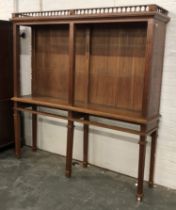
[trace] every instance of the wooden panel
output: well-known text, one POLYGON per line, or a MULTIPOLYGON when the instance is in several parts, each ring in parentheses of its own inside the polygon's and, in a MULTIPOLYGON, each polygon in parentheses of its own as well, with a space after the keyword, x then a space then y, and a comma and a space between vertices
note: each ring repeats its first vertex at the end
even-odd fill
POLYGON ((146 36, 146 23, 138 23, 122 24, 118 24, 102 24, 92 25, 90 28, 90 37, 89 44, 86 40, 86 28, 82 27, 77 29, 76 42, 76 83, 75 87, 76 89, 75 104, 81 106, 85 105, 88 107, 96 107, 103 110, 106 108, 110 112, 125 112, 123 110, 141 113, 142 107, 142 100, 145 58, 146 36), (89 93, 87 97, 86 93, 87 88, 89 88, 89 93), (89 55, 91 61, 87 62, 89 55), (89 84, 87 87, 87 78, 89 84))
POLYGON ((163 67, 163 63, 165 44, 165 33, 166 27, 165 23, 163 23, 159 21, 155 21, 154 41, 152 59, 152 64, 150 76, 150 81, 148 109, 148 117, 152 117, 158 115, 159 113, 160 102, 161 88, 162 77, 163 67))
POLYGON ((68 91, 68 101, 69 105, 73 105, 74 103, 74 97, 75 93, 74 89, 75 79, 75 25, 72 21, 69 25, 69 69, 68 76, 69 74, 69 79, 68 86, 69 84, 68 91))
POLYGON ((13 83, 12 78, 13 74, 12 69, 12 23, 7 21, 0 21, 0 51, 0 103, 0 148, 8 145, 14 141, 13 136, 13 122, 12 107, 12 103, 10 100, 13 94, 13 83))
POLYGON ((13 136, 13 128, 12 111, 12 102, 10 102, 10 98, 9 100, 1 101, 0 102, 0 147, 3 146, 4 146, 13 141, 14 141, 13 136))
POLYGON ((12 92, 13 89, 12 88, 13 84, 12 79, 12 25, 10 22, 4 21, 0 21, 0 33, 1 31, 0 40, 0 51, 1 49, 0 56, 0 99, 2 99, 12 97, 13 93, 12 92))
POLYGON ((35 38, 33 40, 33 61, 32 82, 32 96, 42 96, 58 98, 64 101, 68 101, 68 72, 69 68, 68 51, 68 26, 64 25, 59 26, 54 26, 50 27, 48 26, 38 27, 34 30, 33 34, 35 34, 35 38))
POLYGON ((113 110, 115 112, 110 113, 109 114, 107 109, 104 109, 98 110, 97 107, 88 107, 90 108, 72 106, 67 104, 62 103, 60 102, 63 102, 58 99, 49 97, 33 97, 30 95, 26 96, 20 97, 14 97, 11 99, 15 102, 18 102, 23 103, 28 105, 33 104, 35 105, 47 107, 61 109, 61 110, 74 111, 76 112, 89 114, 95 116, 105 117, 106 118, 119 120, 129 122, 146 124, 148 120, 153 120, 151 119, 147 119, 147 120, 143 117, 134 115, 134 114, 129 112, 127 116, 127 114, 126 111, 123 115, 123 113, 117 113, 117 111, 113 110))
POLYGON ((75 57, 75 67, 76 71, 75 76, 75 105, 76 103, 80 103, 86 105, 87 105, 88 96, 88 92, 89 90, 87 89, 89 76, 89 71, 90 53, 89 51, 90 43, 87 42, 88 37, 87 36, 88 31, 90 31, 89 26, 88 26, 80 25, 82 26, 77 26, 76 32, 75 57))

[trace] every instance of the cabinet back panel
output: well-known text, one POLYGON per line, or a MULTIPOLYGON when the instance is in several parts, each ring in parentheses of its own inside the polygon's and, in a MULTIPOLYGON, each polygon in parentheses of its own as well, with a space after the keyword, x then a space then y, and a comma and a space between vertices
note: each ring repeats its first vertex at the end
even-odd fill
POLYGON ((123 23, 119 24, 100 24, 89 26, 90 39, 87 38, 87 28, 77 28, 76 43, 76 70, 75 87, 76 91, 75 100, 75 104, 93 107, 104 110, 105 107, 110 113, 115 110, 120 111, 129 111, 139 113, 142 111, 143 85, 144 77, 145 63, 146 33, 147 25, 144 23, 134 23, 126 24, 123 23))
POLYGON ((34 31, 33 48, 34 46, 33 53, 33 60, 32 83, 32 96, 41 96, 58 98, 65 101, 68 101, 68 72, 69 68, 68 63, 69 63, 68 56, 68 26, 64 25, 57 26, 51 26, 37 27, 34 31))

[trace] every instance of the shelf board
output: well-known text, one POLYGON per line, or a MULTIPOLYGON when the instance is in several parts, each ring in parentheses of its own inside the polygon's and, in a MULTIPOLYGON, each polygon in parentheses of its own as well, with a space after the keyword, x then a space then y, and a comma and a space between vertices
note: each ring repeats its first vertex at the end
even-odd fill
POLYGON ((67 111, 73 111, 83 113, 90 114, 94 116, 107 118, 111 119, 115 119, 121 121, 125 121, 131 123, 141 124, 145 124, 150 121, 155 119, 159 117, 157 116, 155 117, 150 119, 146 119, 142 117, 137 117, 133 115, 129 116, 130 115, 126 116, 121 114, 112 113, 114 114, 103 111, 99 111, 92 108, 84 107, 80 107, 72 106, 65 102, 61 100, 56 98, 42 97, 33 97, 30 95, 26 95, 28 96, 14 97, 13 96, 12 101, 17 102, 29 104, 33 104, 35 105, 42 106, 46 107, 59 109, 67 111))

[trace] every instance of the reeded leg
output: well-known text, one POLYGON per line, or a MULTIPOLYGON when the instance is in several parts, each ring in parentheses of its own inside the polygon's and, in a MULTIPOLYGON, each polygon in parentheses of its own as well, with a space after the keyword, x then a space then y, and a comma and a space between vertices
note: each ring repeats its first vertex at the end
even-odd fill
MULTIPOLYGON (((84 135, 83 150, 83 167, 86 168, 87 168, 88 162, 88 139, 89 129, 89 125, 84 124, 84 135)), ((89 116, 87 116, 83 119, 88 120, 89 118, 89 116)))
POLYGON ((146 146, 146 136, 142 136, 140 137, 139 146, 139 156, 138 171, 138 178, 137 193, 137 200, 140 201, 142 200, 143 196, 143 190, 144 174, 145 162, 146 146))
POLYGON ((156 147, 157 141, 157 137, 158 133, 159 132, 155 131, 151 134, 151 147, 150 162, 150 166, 149 181, 149 187, 150 187, 152 188, 154 184, 154 175, 155 161, 156 147))
MULTIPOLYGON (((35 151, 37 150, 37 116, 38 115, 34 114, 32 116, 32 150, 35 151)), ((35 106, 32 107, 33 110, 37 110, 37 107, 35 106)))
POLYGON ((16 110, 14 110, 14 124, 15 140, 15 153, 17 158, 20 158, 21 156, 21 145, 20 132, 21 134, 20 127, 20 115, 18 111, 16 110))
POLYGON ((72 159, 73 147, 73 143, 74 127, 74 122, 72 121, 68 121, 67 139, 67 147, 66 162, 66 170, 65 174, 67 177, 71 177, 72 169, 72 159))

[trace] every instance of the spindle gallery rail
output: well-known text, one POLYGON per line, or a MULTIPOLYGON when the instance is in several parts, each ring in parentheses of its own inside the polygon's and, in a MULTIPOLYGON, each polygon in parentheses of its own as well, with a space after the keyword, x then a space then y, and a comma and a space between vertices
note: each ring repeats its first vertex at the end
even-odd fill
POLYGON ((86 167, 88 163, 88 134, 90 125, 111 129, 140 136, 139 137, 139 150, 137 199, 141 200, 143 196, 143 188, 146 144, 147 142, 147 135, 151 137, 151 151, 149 181, 149 186, 153 187, 155 156, 157 136, 160 114, 159 114, 164 48, 166 24, 169 20, 168 11, 156 5, 142 5, 138 6, 129 6, 102 8, 91 8, 67 10, 17 13, 13 14, 14 66, 14 96, 12 100, 14 101, 14 114, 15 136, 16 154, 19 158, 21 154, 20 139, 20 112, 27 112, 32 114, 32 147, 35 152, 37 145, 37 116, 40 115, 63 119, 68 121, 67 134, 66 168, 65 173, 67 177, 70 177, 72 172, 72 159, 73 143, 74 123, 77 122, 83 124, 83 166, 86 167), (29 26, 32 30, 32 78, 31 82, 32 90, 31 95, 21 95, 20 80, 20 26, 29 26), (46 107, 66 111, 67 115, 62 116, 54 113, 50 113, 48 109, 45 111, 38 110, 38 107, 46 107), (109 124, 110 120, 120 121, 120 125, 109 124), (106 118, 106 121, 101 122, 93 117, 106 118), (138 129, 134 126, 127 128, 128 124, 138 125, 138 129))
POLYGON ((15 13, 14 12, 13 17, 20 17, 18 18, 25 17, 40 17, 59 16, 68 16, 79 15, 77 16, 84 15, 98 15, 111 14, 132 13, 151 12, 157 12, 166 15, 168 14, 168 11, 156 5, 139 5, 137 6, 123 6, 115 7, 97 8, 78 9, 62 10, 49 11, 45 11, 37 12, 39 11, 33 12, 29 12, 15 13))

